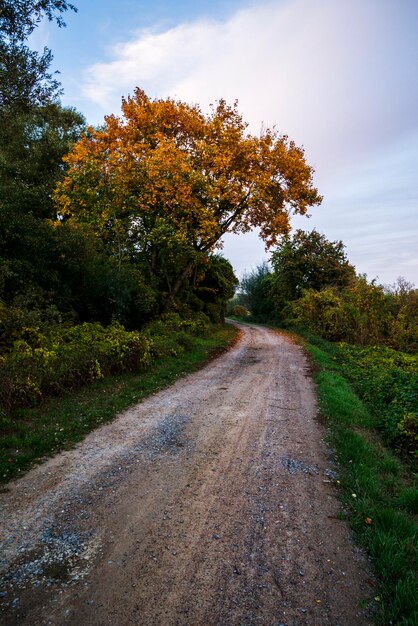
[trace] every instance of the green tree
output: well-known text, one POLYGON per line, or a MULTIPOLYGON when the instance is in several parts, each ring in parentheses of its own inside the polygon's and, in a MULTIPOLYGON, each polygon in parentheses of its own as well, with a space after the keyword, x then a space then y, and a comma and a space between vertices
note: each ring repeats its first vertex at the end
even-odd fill
POLYGON ((195 274, 195 279, 191 286, 197 299, 200 303, 199 308, 214 322, 218 323, 224 321, 228 301, 234 296, 235 290, 238 284, 238 280, 234 273, 231 263, 220 255, 215 254, 209 256, 205 262, 195 274))
MULTIPOLYGON (((65 283, 57 290, 55 286, 58 266, 62 265, 57 247, 58 231, 50 220, 56 219, 52 194, 57 181, 66 174, 62 158, 79 136, 84 124, 84 118, 72 109, 65 109, 54 103, 41 107, 35 107, 28 111, 17 114, 10 119, 8 125, 0 125, 0 298, 9 303, 17 298, 28 307, 42 307, 51 305, 53 295, 65 289, 65 283)), ((61 304, 69 298, 59 297, 61 304)), ((84 237, 80 231, 78 240, 84 237)))
POLYGON ((253 318, 260 321, 266 321, 274 319, 276 315, 274 302, 271 295, 273 275, 268 264, 264 262, 251 272, 245 273, 240 282, 239 303, 243 305, 250 311, 253 318))
POLYGON ((12 213, 30 213, 37 217, 55 218, 56 214, 52 199, 53 191, 58 181, 64 177, 65 171, 62 159, 74 143, 78 140, 85 125, 84 117, 72 108, 64 108, 57 104, 51 103, 41 107, 35 107, 24 113, 14 115, 7 124, 0 126, 0 196, 2 205, 11 209, 12 213))
POLYGON ((2 39, 23 41, 27 39, 32 33, 35 28, 42 20, 45 16, 50 21, 55 21, 60 27, 66 25, 61 14, 69 10, 78 11, 73 5, 66 0, 0 0, 0 31, 2 39))
POLYGON ((345 254, 343 242, 339 241, 330 242, 326 237, 315 230, 308 232, 297 230, 292 237, 287 236, 273 253, 272 258, 273 276, 272 280, 273 296, 278 312, 282 311, 288 302, 298 299, 302 294, 303 290, 310 289, 317 291, 330 287, 345 288, 355 277, 355 269, 349 262, 345 254))
POLYGON ((66 175, 63 157, 80 137, 85 125, 83 117, 72 108, 64 108, 58 103, 59 84, 51 70, 52 53, 47 48, 40 54, 26 46, 29 36, 43 19, 54 21, 60 26, 65 26, 62 14, 76 8, 65 0, 0 0, 0 300, 8 321, 10 335, 25 327, 25 320, 52 320, 99 321, 106 324, 117 318, 132 327, 137 327, 149 319, 157 311, 156 294, 138 267, 123 267, 105 251, 103 243, 84 225, 67 223, 57 219, 52 196, 56 183, 66 175))
POLYGON ((413 283, 408 282, 405 278, 399 277, 393 285, 387 285, 383 287, 391 317, 389 324, 390 328, 389 334, 390 338, 389 343, 393 348, 404 351, 416 352, 418 349, 418 291, 413 283))
POLYGON ((42 54, 32 50, 25 43, 31 34, 43 18, 56 21, 59 27, 66 26, 61 15, 68 10, 76 10, 74 6, 65 0, 0 0, 0 123, 3 124, 17 112, 26 112, 35 106, 42 106, 56 100, 59 94, 59 83, 49 69, 53 58, 50 50, 45 47, 42 54))

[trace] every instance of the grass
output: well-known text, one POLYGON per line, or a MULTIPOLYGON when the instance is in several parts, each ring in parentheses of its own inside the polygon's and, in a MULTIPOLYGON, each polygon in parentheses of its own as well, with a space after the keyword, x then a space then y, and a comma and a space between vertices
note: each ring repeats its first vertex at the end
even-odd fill
POLYGON ((339 480, 342 500, 357 540, 368 550, 379 581, 374 596, 377 624, 404 626, 418 626, 417 533, 418 493, 411 466, 385 447, 376 431, 376 418, 355 394, 342 373, 342 368, 335 359, 337 347, 311 335, 305 345, 312 359, 322 416, 328 428, 330 442, 334 450, 339 470, 339 480))
POLYGON ((153 361, 147 368, 140 372, 121 374, 107 377, 77 391, 47 400, 36 407, 16 410, 3 420, 0 432, 0 482, 6 482, 26 470, 36 462, 59 451, 70 448, 92 430, 100 425, 113 419, 119 412, 140 401, 151 394, 168 386, 184 374, 194 371, 233 342, 237 334, 236 328, 229 325, 214 329, 204 337, 191 337, 186 349, 176 356, 164 356, 153 361))

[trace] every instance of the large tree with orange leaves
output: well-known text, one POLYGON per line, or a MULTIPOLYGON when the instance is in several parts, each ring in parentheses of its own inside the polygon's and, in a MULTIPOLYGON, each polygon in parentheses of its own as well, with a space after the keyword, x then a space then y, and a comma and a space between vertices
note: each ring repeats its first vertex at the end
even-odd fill
POLYGON ((58 186, 55 196, 62 216, 91 224, 97 233, 108 242, 120 260, 137 255, 147 259, 150 274, 167 274, 167 292, 171 298, 177 294, 185 279, 202 256, 219 247, 222 236, 227 232, 240 233, 258 227, 267 247, 274 245, 279 237, 289 231, 290 214, 306 214, 307 210, 322 201, 312 182, 313 169, 305 162, 304 151, 286 137, 268 129, 258 137, 249 134, 236 105, 230 106, 221 99, 206 116, 199 107, 168 99, 151 100, 138 88, 133 96, 123 100, 121 118, 112 115, 106 118, 104 127, 98 130, 90 129, 66 159, 69 168, 65 180, 58 186))

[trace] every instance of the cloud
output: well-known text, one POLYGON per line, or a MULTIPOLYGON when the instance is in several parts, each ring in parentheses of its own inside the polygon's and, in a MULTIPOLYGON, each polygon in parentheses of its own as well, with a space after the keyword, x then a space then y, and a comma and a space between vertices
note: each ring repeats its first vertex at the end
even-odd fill
POLYGON ((196 67, 204 63, 206 55, 211 55, 211 48, 223 26, 208 22, 199 22, 194 24, 181 25, 161 33, 155 33, 151 31, 142 31, 136 39, 112 47, 109 53, 113 58, 111 61, 92 65, 86 72, 83 90, 86 97, 103 108, 111 109, 119 105, 121 96, 133 91, 135 85, 144 88, 152 95, 162 95, 167 96, 184 77, 194 72, 196 67))
MULTIPOLYGON (((85 72, 82 89, 98 113, 119 112, 121 97, 140 85, 151 97, 174 97, 206 106, 222 96, 231 102, 239 99, 239 108, 255 134, 264 126, 275 126, 306 148, 307 160, 317 169, 316 182, 327 201, 310 223, 334 238, 347 240, 362 263, 361 271, 368 271, 367 259, 360 249, 373 229, 378 214, 380 223, 393 226, 395 213, 409 221, 411 204, 418 205, 416 186, 401 170, 409 164, 417 165, 418 92, 413 61, 418 51, 415 29, 418 6, 413 0, 284 0, 254 5, 239 11, 226 21, 200 20, 158 32, 148 30, 108 50, 108 60, 90 66, 85 72), (357 219, 361 220, 364 232, 362 243, 355 232, 357 219), (393 196, 398 202, 395 210, 393 196)), ((391 268, 383 256, 387 245, 382 237, 380 259, 384 267, 391 268)), ((252 238, 247 241, 255 256, 262 254, 262 245, 256 248, 252 238)), ((413 248, 408 240, 409 258, 405 261, 412 266, 413 248)), ((236 251, 241 245, 230 243, 226 247, 236 251)), ((396 238, 396 245, 402 246, 401 240, 396 238)))
POLYGON ((411 93, 414 78, 409 58, 414 34, 405 9, 408 3, 373 0, 323 0, 313 3, 309 0, 294 0, 286 2, 273 2, 239 11, 226 22, 200 21, 181 25, 162 32, 142 31, 133 39, 109 49, 109 61, 95 64, 86 70, 83 88, 84 94, 105 112, 118 110, 121 96, 140 86, 152 96, 173 96, 206 104, 221 97, 231 100, 239 99, 241 110, 257 132, 263 123, 276 126, 307 147, 314 162, 332 168, 348 161, 354 152, 356 158, 408 131, 417 122, 418 88, 411 93))

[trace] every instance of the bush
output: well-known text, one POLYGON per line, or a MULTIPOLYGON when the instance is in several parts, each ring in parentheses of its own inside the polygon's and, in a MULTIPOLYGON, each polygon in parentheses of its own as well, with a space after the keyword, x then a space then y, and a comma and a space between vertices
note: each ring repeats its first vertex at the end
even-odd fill
POLYGON ((387 442, 397 449, 407 451, 412 454, 416 453, 418 441, 418 356, 404 353, 383 346, 377 347, 363 347, 341 344, 337 353, 337 358, 343 370, 344 374, 352 384, 359 395, 367 404, 371 412, 375 416, 378 426, 387 442))
POLYGON ((66 391, 74 390, 110 374, 137 370, 148 364, 150 358, 171 355, 175 356, 194 347, 194 336, 201 335, 208 329, 210 322, 206 315, 201 312, 186 319, 181 318, 178 313, 170 312, 148 325, 144 332, 128 331, 117 322, 105 327, 98 323, 87 323, 72 326, 58 323, 51 325, 43 322, 39 313, 27 313, 4 306, 0 308, 0 339, 2 351, 0 358, 0 403, 8 413, 18 407, 31 406, 43 400, 46 396, 59 395, 66 391))
POLYGON ((238 304, 238 305, 233 306, 229 314, 237 317, 247 317, 251 314, 250 313, 246 307, 238 304))
POLYGON ((298 299, 287 303, 281 314, 286 317, 285 323, 302 327, 331 341, 346 341, 353 344, 366 345, 383 344, 402 351, 413 353, 417 351, 418 345, 418 291, 412 288, 398 293, 386 292, 383 287, 367 281, 366 277, 360 275, 343 289, 331 287, 318 291, 311 289, 304 290, 298 299))
POLYGON ((57 395, 67 390, 73 390, 112 373, 137 370, 149 363, 151 343, 145 335, 137 331, 128 332, 120 324, 115 323, 106 328, 97 323, 91 324, 85 323, 81 325, 66 328, 58 325, 52 329, 48 335, 40 335, 38 328, 25 328, 26 337, 15 341, 10 353, 0 358, 0 400, 3 407, 9 411, 19 406, 28 406, 37 403, 47 395, 57 395))
POLYGON ((299 299, 288 304, 287 311, 292 322, 331 341, 345 341, 356 344, 366 345, 390 342, 389 336, 390 316, 388 304, 383 290, 372 283, 368 283, 365 277, 360 276, 348 287, 343 290, 328 288, 318 292, 312 289, 304 291, 299 299))
POLYGON ((181 317, 177 312, 167 312, 158 319, 153 321, 146 325, 144 331, 148 337, 161 336, 167 336, 173 333, 173 332, 184 331, 197 336, 205 332, 211 324, 209 319, 202 311, 186 317, 181 317))
POLYGON ((47 329, 56 324, 62 322, 62 317, 58 310, 52 305, 45 307, 42 311, 38 309, 29 310, 24 307, 18 306, 7 306, 4 302, 0 300, 0 354, 10 353, 16 340, 23 339, 27 341, 31 346, 38 347, 40 342, 45 341, 45 336, 47 329))
POLYGON ((344 308, 341 296, 332 288, 318 292, 311 289, 305 291, 300 299, 288 304, 287 312, 292 322, 305 328, 310 331, 323 337, 331 341, 338 341, 346 338, 349 331, 348 318, 347 313, 344 308))
POLYGON ((169 312, 162 315, 159 319, 149 323, 144 329, 144 333, 151 343, 151 353, 154 358, 158 358, 166 356, 176 356, 186 350, 192 349, 194 342, 194 337, 203 335, 207 330, 211 324, 209 319, 204 313, 200 312, 186 318, 182 318, 177 312, 169 312))

